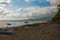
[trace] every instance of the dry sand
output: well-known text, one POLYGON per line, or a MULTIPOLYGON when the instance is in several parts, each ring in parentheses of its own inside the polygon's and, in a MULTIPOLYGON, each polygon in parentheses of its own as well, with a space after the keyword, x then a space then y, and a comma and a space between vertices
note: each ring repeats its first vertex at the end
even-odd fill
POLYGON ((0 33, 0 40, 60 40, 60 24, 54 23, 47 23, 49 24, 45 24, 33 25, 27 25, 22 27, 10 28, 14 30, 11 35, 1 35, 0 33), (24 27, 25 27, 25 28, 24 29, 24 27))

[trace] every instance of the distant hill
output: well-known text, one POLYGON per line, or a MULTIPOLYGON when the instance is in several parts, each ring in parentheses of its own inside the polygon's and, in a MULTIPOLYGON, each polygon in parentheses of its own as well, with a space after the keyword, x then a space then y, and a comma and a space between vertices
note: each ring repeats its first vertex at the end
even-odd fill
MULTIPOLYGON (((52 18, 53 23, 54 22, 57 21, 55 22, 60 22, 60 8, 59 8, 58 9, 58 11, 56 15, 54 15, 56 16, 52 18)), ((60 6, 59 4, 58 8, 59 7, 60 7, 60 6)))

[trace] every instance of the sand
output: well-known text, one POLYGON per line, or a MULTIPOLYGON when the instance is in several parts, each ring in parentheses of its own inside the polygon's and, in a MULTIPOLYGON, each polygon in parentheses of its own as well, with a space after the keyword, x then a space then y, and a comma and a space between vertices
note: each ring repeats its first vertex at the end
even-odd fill
POLYGON ((44 23, 46 24, 41 24, 35 25, 37 24, 31 25, 25 25, 21 27, 9 28, 7 29, 12 29, 13 31, 11 35, 4 35, 0 34, 0 40, 60 40, 60 24, 54 23, 44 23))

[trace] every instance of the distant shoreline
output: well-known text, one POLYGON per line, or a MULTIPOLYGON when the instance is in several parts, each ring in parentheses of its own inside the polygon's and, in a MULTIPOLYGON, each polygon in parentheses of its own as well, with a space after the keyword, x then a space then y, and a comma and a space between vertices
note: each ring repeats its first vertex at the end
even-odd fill
POLYGON ((32 27, 41 25, 52 24, 60 24, 60 22, 45 22, 41 23, 29 23, 31 24, 27 23, 24 25, 18 26, 6 27, 4 28, 13 28, 16 27, 14 28, 19 27, 27 27, 25 26, 32 27))

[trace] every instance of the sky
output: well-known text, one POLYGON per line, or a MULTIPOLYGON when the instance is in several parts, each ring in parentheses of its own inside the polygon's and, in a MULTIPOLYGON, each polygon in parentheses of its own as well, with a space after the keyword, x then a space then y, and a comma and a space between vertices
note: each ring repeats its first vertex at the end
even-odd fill
POLYGON ((0 0, 0 20, 20 20, 33 19, 40 19, 46 17, 51 17, 51 18, 58 12, 57 5, 59 5, 60 4, 60 0, 0 0))

